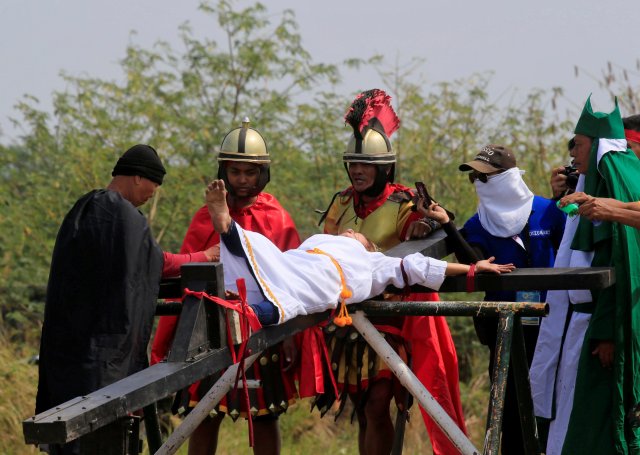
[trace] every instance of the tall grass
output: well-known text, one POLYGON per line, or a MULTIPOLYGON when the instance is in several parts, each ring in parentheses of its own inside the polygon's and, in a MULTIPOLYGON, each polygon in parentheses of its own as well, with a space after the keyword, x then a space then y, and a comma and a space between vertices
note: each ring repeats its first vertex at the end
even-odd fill
POLYGON ((35 406, 35 398, 37 386, 37 366, 27 362, 37 351, 33 346, 13 344, 0 337, 0 390, 0 454, 38 454, 37 449, 33 446, 27 446, 24 442, 22 430, 22 421, 33 414, 35 406))

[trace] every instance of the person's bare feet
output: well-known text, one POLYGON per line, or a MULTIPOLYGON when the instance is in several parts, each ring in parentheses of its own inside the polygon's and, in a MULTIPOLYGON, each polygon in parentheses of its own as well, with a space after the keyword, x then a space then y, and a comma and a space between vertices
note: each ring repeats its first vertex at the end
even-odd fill
POLYGON ((213 180, 207 187, 205 199, 208 210, 215 230, 219 233, 225 233, 229 230, 231 223, 231 219, 226 199, 227 193, 224 182, 223 180, 213 180))

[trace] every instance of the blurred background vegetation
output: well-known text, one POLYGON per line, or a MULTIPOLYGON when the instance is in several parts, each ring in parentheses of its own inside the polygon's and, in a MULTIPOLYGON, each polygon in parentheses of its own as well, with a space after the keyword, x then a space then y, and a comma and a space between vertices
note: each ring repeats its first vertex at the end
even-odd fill
MULTIPOLYGON (((50 259, 58 227, 74 201, 89 190, 107 185, 116 158, 134 143, 149 143, 158 150, 169 172, 164 183, 152 201, 142 207, 162 248, 177 252, 193 212, 202 205, 204 184, 216 174, 216 153, 224 135, 246 116, 266 138, 273 161, 272 180, 266 190, 276 195, 293 217, 303 238, 319 231, 315 209, 325 209, 334 193, 349 184, 341 159, 351 130, 342 122, 345 111, 356 93, 372 88, 349 82, 347 89, 341 75, 347 69, 378 72, 403 123, 391 141, 398 154, 397 181, 410 186, 419 179, 426 183, 432 196, 456 214, 460 225, 475 211, 476 197, 465 175, 456 168, 489 142, 510 145, 517 153, 519 167, 526 170, 525 180, 535 193, 549 197, 548 178, 550 167, 569 162, 565 144, 579 112, 561 113, 554 109, 563 89, 531 91, 522 101, 496 105, 487 94, 491 75, 473 74, 465 79, 426 84, 417 73, 419 60, 391 66, 379 55, 351 59, 337 66, 318 62, 303 48, 293 12, 288 11, 276 21, 260 3, 238 10, 232 2, 202 3, 202 14, 209 14, 212 25, 226 31, 225 43, 196 37, 188 25, 181 26, 181 51, 159 42, 150 49, 130 45, 121 63, 122 77, 115 81, 64 75, 68 90, 54 93, 52 114, 39 109, 37 100, 26 95, 19 103, 21 137, 16 143, 0 146, 0 378, 4 381, 0 397, 0 453, 37 453, 22 443, 21 421, 33 412, 37 371, 26 359, 37 353, 50 259)), ((281 419, 284 453, 356 453, 356 427, 343 418, 335 424, 331 418, 321 419, 302 402, 281 419)), ((471 319, 449 319, 459 354, 463 403, 470 430, 477 445, 482 445, 488 390, 487 353, 476 341, 471 319)), ((607 69, 593 81, 618 95, 625 112, 636 113, 640 105, 637 65, 634 71, 607 69)), ((219 453, 251 453, 247 447, 246 424, 225 422, 219 453)), ((406 439, 406 453, 429 452, 429 444, 416 408, 406 439)))

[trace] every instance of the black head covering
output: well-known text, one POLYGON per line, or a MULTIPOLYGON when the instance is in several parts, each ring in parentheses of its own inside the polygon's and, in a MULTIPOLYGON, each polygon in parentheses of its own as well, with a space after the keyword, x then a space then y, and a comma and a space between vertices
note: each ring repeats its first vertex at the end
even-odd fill
POLYGON ((112 172, 112 176, 121 175, 131 176, 136 175, 146 178, 160 185, 161 185, 166 171, 155 149, 148 145, 138 144, 127 150, 118 160, 112 172))

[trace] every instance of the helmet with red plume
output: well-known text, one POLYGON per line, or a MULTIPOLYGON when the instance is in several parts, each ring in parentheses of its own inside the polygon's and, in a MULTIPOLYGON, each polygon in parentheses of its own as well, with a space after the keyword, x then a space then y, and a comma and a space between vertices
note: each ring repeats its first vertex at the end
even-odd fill
POLYGON ((345 116, 345 120, 353 129, 354 133, 349 142, 343 157, 345 167, 350 163, 362 163, 378 165, 378 177, 372 189, 376 196, 383 188, 386 181, 393 182, 395 171, 396 155, 388 138, 398 129, 400 121, 390 103, 391 97, 381 90, 373 89, 361 93, 355 98, 345 116))

